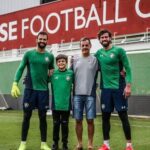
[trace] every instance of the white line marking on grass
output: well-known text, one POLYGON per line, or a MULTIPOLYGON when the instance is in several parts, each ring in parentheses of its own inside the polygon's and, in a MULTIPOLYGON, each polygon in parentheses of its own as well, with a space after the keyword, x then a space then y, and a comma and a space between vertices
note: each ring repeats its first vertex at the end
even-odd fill
MULTIPOLYGON (((130 126, 134 127, 143 128, 150 128, 150 126, 137 125, 131 124, 130 122, 130 126)), ((122 126, 122 124, 120 124, 114 123, 114 125, 118 126, 122 126)))
MULTIPOLYGON (((130 126, 134 127, 145 128, 150 128, 150 125, 145 126, 141 125, 137 125, 130 123, 130 126)), ((122 126, 122 124, 120 123, 110 123, 113 125, 118 126, 122 126)), ((95 124, 103 124, 101 122, 97 123, 95 121, 95 124)))

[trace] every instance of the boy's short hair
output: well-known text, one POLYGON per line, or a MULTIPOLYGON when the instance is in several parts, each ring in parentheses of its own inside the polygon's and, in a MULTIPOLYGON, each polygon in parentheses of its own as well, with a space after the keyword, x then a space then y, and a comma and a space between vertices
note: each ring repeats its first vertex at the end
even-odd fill
POLYGON ((100 39, 100 38, 103 34, 108 33, 109 37, 112 38, 112 33, 106 29, 103 29, 99 31, 97 35, 98 35, 98 39, 100 39))
POLYGON ((68 62, 68 57, 67 56, 63 54, 58 54, 60 55, 57 55, 56 59, 56 63, 59 59, 65 59, 66 62, 68 62))

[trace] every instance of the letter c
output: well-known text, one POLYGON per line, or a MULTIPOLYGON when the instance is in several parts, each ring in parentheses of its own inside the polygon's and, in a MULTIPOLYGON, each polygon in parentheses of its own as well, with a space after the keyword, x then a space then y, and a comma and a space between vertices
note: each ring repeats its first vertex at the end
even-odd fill
POLYGON ((140 8, 139 10, 139 5, 141 0, 136 0, 135 7, 135 9, 138 15, 143 18, 149 18, 150 17, 150 13, 145 14, 141 12, 140 8))

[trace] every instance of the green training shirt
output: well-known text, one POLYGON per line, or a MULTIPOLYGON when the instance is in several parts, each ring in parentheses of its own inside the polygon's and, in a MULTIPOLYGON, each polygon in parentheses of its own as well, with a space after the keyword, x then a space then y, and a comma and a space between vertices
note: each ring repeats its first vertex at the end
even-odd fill
POLYGON ((36 90, 41 90, 43 91, 48 90, 48 70, 54 68, 54 58, 53 54, 50 53, 46 51, 42 53, 39 52, 35 49, 32 50, 27 52, 26 52, 24 56, 16 73, 14 81, 19 82, 20 79, 25 68, 26 66, 27 68, 27 74, 25 78, 25 82, 26 88, 36 90))
POLYGON ((73 78, 73 71, 68 69, 68 70, 63 71, 57 70, 56 69, 50 78, 52 90, 52 109, 55 110, 62 110, 66 111, 70 109, 71 92, 72 88, 73 78))
POLYGON ((106 88, 117 89, 119 88, 120 72, 123 68, 125 69, 126 73, 126 81, 127 83, 131 83, 131 70, 127 56, 125 50, 119 47, 117 47, 113 46, 111 49, 107 50, 103 49, 103 48, 97 51, 95 55, 98 60, 100 66, 101 72, 101 84, 102 88, 106 88))

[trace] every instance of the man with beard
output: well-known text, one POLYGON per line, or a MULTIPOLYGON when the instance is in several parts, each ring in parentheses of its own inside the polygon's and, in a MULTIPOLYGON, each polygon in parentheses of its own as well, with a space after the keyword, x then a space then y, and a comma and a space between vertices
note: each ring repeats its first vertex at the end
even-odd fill
POLYGON ((110 136, 109 137, 110 127, 110 121, 111 111, 112 113, 115 107, 116 110, 121 120, 123 129, 127 142, 126 146, 126 150, 133 150, 131 140, 131 131, 127 113, 128 106, 127 102, 127 98, 130 96, 131 92, 131 70, 127 56, 124 49, 120 48, 121 47, 112 46, 112 34, 107 30, 101 30, 98 34, 98 38, 103 48, 97 51, 95 55, 96 56, 100 66, 101 70, 101 100, 102 120, 102 129, 103 133, 104 143, 99 149, 100 150, 110 150, 109 142, 110 136), (124 78, 120 72, 125 69, 126 74, 124 78))
POLYGON ((27 68, 27 75, 26 75, 24 83, 25 83, 25 87, 23 99, 23 106, 24 114, 22 126, 21 142, 18 150, 26 150, 26 142, 30 123, 30 119, 32 115, 32 111, 35 107, 36 108, 38 109, 39 121, 40 125, 39 125, 41 136, 41 149, 44 150, 50 150, 50 149, 46 143, 47 137, 47 129, 46 114, 47 110, 49 107, 49 100, 48 79, 48 74, 49 70, 54 68, 54 56, 46 51, 45 48, 47 44, 48 38, 48 34, 45 32, 40 32, 37 36, 36 42, 37 44, 37 48, 27 52, 25 54, 15 75, 15 76, 11 92, 11 95, 16 98, 20 95, 20 91, 18 85, 18 83, 22 75, 25 68, 26 66, 27 68))
POLYGON ((76 132, 78 143, 76 149, 78 150, 82 150, 83 148, 82 133, 83 135, 83 123, 82 125, 83 119, 83 112, 85 107, 88 134, 88 150, 93 150, 93 146, 94 126, 94 119, 96 116, 96 79, 97 75, 98 65, 96 58, 90 54, 91 43, 89 38, 85 37, 80 40, 81 53, 81 57, 75 58, 73 59, 72 63, 72 68, 74 72, 74 90, 73 109, 73 115, 76 120, 76 132))

